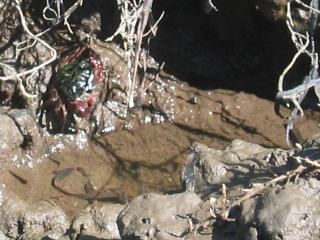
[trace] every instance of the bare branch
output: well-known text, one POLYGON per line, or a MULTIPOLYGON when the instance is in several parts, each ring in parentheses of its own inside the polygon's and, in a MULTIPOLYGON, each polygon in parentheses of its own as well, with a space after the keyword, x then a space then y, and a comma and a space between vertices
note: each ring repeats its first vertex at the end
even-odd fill
MULTIPOLYGON (((319 10, 318 11, 319 4, 319 0, 311 0, 309 6, 299 0, 292 0, 287 2, 287 18, 286 22, 291 35, 291 39, 297 49, 296 53, 288 65, 283 71, 278 80, 278 92, 276 98, 277 101, 282 101, 288 104, 292 102, 294 108, 289 118, 286 130, 286 138, 288 145, 293 147, 298 146, 290 138, 290 133, 292 133, 294 121, 300 116, 303 116, 303 111, 300 104, 307 94, 310 88, 314 88, 320 102, 320 85, 318 69, 318 53, 315 52, 314 32, 317 25, 319 10), (305 76, 302 83, 298 86, 289 90, 283 90, 283 84, 286 74, 290 71, 297 60, 303 53, 310 58, 310 68, 309 75, 305 76), (291 2, 296 2, 309 10, 308 24, 304 26, 306 30, 305 35, 297 31, 291 13, 291 2)), ((278 110, 279 103, 276 103, 276 110, 278 110)))
POLYGON ((16 79, 26 75, 31 74, 36 71, 37 71, 46 66, 55 60, 57 56, 57 53, 55 49, 50 46, 50 45, 40 38, 32 33, 29 29, 25 18, 20 6, 19 0, 15 0, 16 6, 15 6, 19 13, 22 25, 24 30, 30 38, 40 43, 45 46, 49 50, 51 54, 51 58, 46 61, 43 63, 31 69, 18 73, 7 76, 2 76, 1 75, 0 80, 5 81, 11 79, 16 79))

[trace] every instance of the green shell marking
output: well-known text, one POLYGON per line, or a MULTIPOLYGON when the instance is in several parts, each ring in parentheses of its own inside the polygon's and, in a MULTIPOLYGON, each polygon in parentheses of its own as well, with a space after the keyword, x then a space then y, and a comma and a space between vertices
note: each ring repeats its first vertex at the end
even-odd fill
POLYGON ((87 59, 80 61, 74 61, 65 65, 61 68, 57 74, 56 81, 56 86, 60 91, 66 98, 75 99, 79 97, 83 94, 93 89, 94 87, 94 79, 93 68, 87 59))

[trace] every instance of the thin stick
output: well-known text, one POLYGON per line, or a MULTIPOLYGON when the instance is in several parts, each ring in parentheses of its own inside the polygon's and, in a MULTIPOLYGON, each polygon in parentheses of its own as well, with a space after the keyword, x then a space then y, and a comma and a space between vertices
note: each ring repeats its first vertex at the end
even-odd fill
POLYGON ((153 0, 145 0, 144 4, 143 4, 141 16, 138 26, 137 35, 137 40, 135 53, 134 60, 133 71, 132 78, 132 82, 128 95, 129 100, 128 104, 129 108, 133 107, 134 106, 133 97, 133 93, 136 83, 136 78, 141 48, 142 41, 144 32, 147 25, 153 2, 153 0))
POLYGON ((11 79, 17 78, 30 74, 43 68, 55 60, 57 56, 57 53, 55 49, 53 48, 47 43, 37 36, 32 33, 29 29, 27 25, 26 21, 21 9, 20 4, 18 0, 15 0, 16 6, 16 8, 18 11, 21 19, 21 23, 25 32, 33 39, 37 41, 43 45, 47 48, 48 48, 51 53, 52 57, 48 60, 41 64, 28 70, 15 74, 14 74, 7 76, 0 77, 0 80, 5 81, 11 79))
POLYGON ((285 76, 292 67, 298 58, 307 48, 309 44, 309 38, 307 38, 306 42, 302 48, 295 54, 291 61, 288 65, 283 71, 279 78, 278 83, 278 91, 283 91, 283 81, 285 76))

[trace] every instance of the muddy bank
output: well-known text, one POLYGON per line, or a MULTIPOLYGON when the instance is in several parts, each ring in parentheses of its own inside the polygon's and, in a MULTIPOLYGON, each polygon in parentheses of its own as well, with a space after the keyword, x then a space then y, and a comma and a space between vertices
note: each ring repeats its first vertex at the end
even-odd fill
MULTIPOLYGON (((244 209, 236 225, 234 222, 216 223, 216 218, 212 220, 212 199, 216 197, 216 208, 222 210, 221 186, 225 183, 230 201, 242 194, 241 189, 250 187, 253 182, 262 182, 275 176, 269 170, 271 164, 285 163, 286 159, 278 159, 267 162, 273 150, 264 147, 285 147, 284 126, 286 119, 282 119, 273 112, 273 103, 250 94, 238 93, 227 90, 204 91, 193 88, 182 82, 163 79, 160 85, 164 90, 152 97, 148 94, 143 101, 154 101, 158 109, 141 108, 132 113, 127 122, 120 119, 114 127, 116 130, 105 136, 95 136, 90 139, 80 133, 76 135, 49 135, 40 130, 33 130, 34 118, 26 111, 17 110, 1 115, 3 122, 10 131, 17 138, 5 137, 2 147, 1 181, 3 185, 2 194, 4 202, 3 209, 8 216, 14 214, 15 218, 7 219, 13 227, 3 227, 3 233, 11 237, 24 235, 25 240, 48 234, 54 239, 61 235, 65 235, 69 224, 73 223, 72 231, 67 233, 66 239, 76 236, 104 238, 127 238, 138 235, 142 239, 165 239, 191 236, 203 232, 226 239, 229 234, 240 231, 243 236, 259 235, 261 231, 265 231, 263 236, 275 236, 267 230, 261 230, 265 220, 261 219, 261 226, 254 230, 251 225, 256 220, 244 209), (184 170, 189 163, 191 146, 196 146, 198 154, 193 163, 191 178, 196 192, 191 198, 198 198, 199 205, 176 212, 172 212, 177 206, 184 205, 190 200, 190 196, 186 197, 174 194, 191 188, 183 183, 186 179, 184 170), (41 228, 42 222, 29 225, 34 221, 25 215, 32 205, 44 200, 50 202, 40 210, 36 207, 31 214, 37 213, 43 216, 56 216, 65 220, 62 226, 54 221, 44 224, 49 227, 41 228), (165 203, 169 212, 161 212, 159 216, 152 210, 165 203), (180 222, 175 229, 161 223, 169 221, 174 215, 173 225, 175 221, 180 222), (140 200, 146 206, 146 210, 131 210, 131 204, 141 205, 140 200), (237 137, 260 144, 261 146, 238 141, 229 142, 237 137), (18 208, 11 213, 10 201, 18 202, 18 208), (17 119, 18 125, 13 120, 11 116, 22 116, 17 119), (211 227, 216 224, 219 230, 212 232, 211 227), (27 131, 33 135, 31 139, 24 135, 27 131), (119 198, 112 198, 111 193, 117 193, 119 198), (159 193, 149 197, 150 192, 159 193), (24 127, 21 134, 20 125, 24 127), (172 195, 161 195, 166 192, 172 195), (201 145, 193 145, 198 141, 201 145), (29 144, 25 145, 29 138, 29 144)), ((315 112, 304 119, 297 125, 305 137, 318 129, 315 112)), ((280 170, 273 170, 277 175, 292 168, 280 166, 280 170)), ((316 140, 311 140, 304 146, 309 149, 316 140)), ((235 208, 238 216, 242 212, 235 208)), ((283 151, 285 157, 289 155, 283 151)))
MULTIPOLYGON (((312 159, 318 159, 319 153, 314 150, 318 143, 318 137, 310 140, 304 145, 304 149, 297 151, 266 148, 240 140, 235 140, 224 149, 209 148, 203 144, 195 143, 188 155, 188 163, 182 172, 183 185, 190 191, 166 195, 153 193, 145 193, 133 198, 126 203, 120 204, 104 202, 95 202, 86 206, 81 204, 77 206, 78 211, 73 218, 66 215, 59 205, 66 207, 63 203, 52 199, 37 201, 19 196, 18 192, 12 192, 13 186, 1 185, 1 203, 2 219, 0 223, 0 229, 5 239, 20 237, 27 239, 134 239, 250 239, 300 239, 306 236, 310 239, 319 239, 320 232, 314 230, 319 223, 319 208, 317 192, 320 186, 318 178, 318 162, 312 159)), ((70 188, 74 191, 78 187, 74 185, 70 188)), ((73 182, 79 181, 79 176, 73 182)))
MULTIPOLYGON (((202 90, 192 87, 162 71, 158 79, 148 79, 146 93, 137 98, 137 107, 126 112, 121 101, 121 94, 98 104, 94 111, 95 123, 103 123, 98 131, 92 134, 89 122, 79 118, 78 134, 48 134, 45 129, 38 126, 38 118, 33 111, 3 108, 0 119, 4 126, 0 130, 3 137, 1 148, 1 176, 4 219, 0 229, 4 235, 12 238, 37 239, 43 237, 54 239, 92 238, 105 239, 128 239, 136 237, 143 239, 192 239, 195 235, 200 239, 234 239, 235 234, 247 239, 274 239, 274 235, 288 239, 297 233, 283 223, 292 220, 291 227, 301 229, 306 226, 317 225, 318 209, 312 200, 313 184, 318 184, 308 180, 308 172, 304 172, 307 180, 301 180, 301 186, 307 188, 305 195, 308 202, 301 211, 295 201, 285 202, 293 208, 287 215, 274 208, 275 203, 288 197, 300 201, 301 190, 299 185, 287 185, 281 194, 284 182, 261 191, 267 195, 254 195, 246 201, 237 202, 237 198, 243 194, 242 190, 270 181, 276 176, 292 170, 291 162, 287 164, 290 153, 283 150, 279 153, 272 148, 287 148, 284 137, 286 120, 274 114, 274 103, 251 94, 220 89, 212 90, 202 90), (303 223, 293 218, 296 214, 307 215, 308 222, 303 223), (273 222, 283 222, 280 227, 274 227, 273 222), (162 205, 167 211, 154 211, 162 205), (260 145, 251 144, 235 139, 240 139, 260 145), (265 212, 274 212, 273 217, 265 212), (190 189, 196 193, 185 191, 190 189)), ((318 113, 309 113, 297 125, 302 140, 318 131, 317 119, 318 113)), ((315 239, 318 234, 305 229, 304 233, 315 239)), ((110 48, 104 48, 104 55, 112 54, 110 48)), ((288 110, 283 109, 282 114, 289 114, 288 110)), ((122 91, 114 87, 113 92, 122 91)))
MULTIPOLYGON (((45 128, 37 128, 38 117, 31 111, 21 110, 4 111, 0 116, 4 126, 0 129, 4 138, 1 148, 2 167, 1 181, 21 198, 32 202, 42 199, 53 201, 64 210, 70 219, 94 199, 88 199, 86 185, 90 184, 97 193, 114 192, 120 195, 124 202, 138 195, 148 192, 170 193, 183 191, 180 174, 181 170, 185 166, 188 153, 193 142, 199 142, 221 150, 234 139, 238 138, 267 147, 276 147, 287 148, 284 137, 286 120, 274 114, 273 102, 259 98, 253 95, 229 90, 201 90, 193 87, 162 71, 155 81, 151 74, 146 82, 148 88, 145 94, 140 97, 138 107, 129 112, 125 111, 121 102, 121 89, 115 88, 124 78, 124 66, 121 62, 110 76, 114 80, 110 91, 114 93, 113 97, 97 105, 94 114, 96 121, 102 123, 100 130, 89 138, 90 126, 86 121, 79 119, 78 124, 80 130, 78 134, 48 134, 45 128), (55 187, 52 183, 56 173, 65 169, 73 169, 70 174, 58 181, 55 187), (85 177, 81 172, 85 172, 85 177)), ((317 113, 307 115, 298 125, 302 140, 318 130, 316 119, 317 113)), ((98 45, 94 48, 103 56, 107 66, 120 59, 114 45, 98 45)), ((283 109, 284 114, 290 112, 283 109)))
MULTIPOLYGON (((204 91, 193 88, 177 80, 165 80, 155 84, 154 89, 161 87, 163 91, 158 93, 151 89, 143 101, 153 103, 157 108, 141 108, 132 113, 127 122, 119 119, 114 126, 116 130, 105 136, 99 137, 95 136, 89 141, 83 131, 76 135, 49 135, 40 129, 33 130, 27 126, 36 126, 31 113, 19 110, 8 112, 12 115, 2 114, 2 122, 7 124, 1 130, 8 134, 8 128, 15 138, 5 137, 2 147, 2 182, 20 197, 32 201, 43 199, 52 200, 62 208, 71 218, 88 203, 87 199, 76 195, 86 195, 85 185, 89 182, 95 190, 103 193, 110 191, 117 192, 125 200, 147 192, 159 192, 166 193, 182 191, 180 172, 186 163, 188 153, 193 142, 200 142, 210 147, 221 149, 225 147, 232 139, 239 138, 260 144, 266 147, 286 147, 284 136, 284 128, 285 120, 277 116, 273 111, 273 103, 245 93, 238 93, 227 90, 204 91), (51 184, 56 171, 81 168, 85 173, 86 177, 77 171, 72 171, 69 175, 56 182, 61 191, 51 184), (22 133, 10 116, 21 115, 17 120, 24 127, 22 133), (23 132, 32 134, 28 147, 22 148, 26 141, 23 132)), ((311 118, 305 118, 299 125, 303 134, 311 134, 317 130, 317 123, 311 118)))
MULTIPOLYGON (((86 5, 69 20, 76 26, 74 35, 58 28, 43 37, 56 48, 58 56, 55 62, 22 80, 23 86, 14 81, 0 81, 0 135, 2 139, 0 146, 0 209, 2 213, 0 220, 0 238, 7 239, 199 239, 248 239, 292 239, 306 236, 310 239, 319 239, 319 233, 312 228, 318 228, 319 208, 316 194, 319 190, 318 177, 318 138, 309 139, 300 151, 286 150, 285 133, 286 117, 282 118, 274 114, 274 102, 246 92, 253 92, 267 98, 274 95, 276 76, 286 63, 291 50, 283 40, 283 23, 275 23, 283 18, 283 2, 272 1, 271 9, 255 1, 232 1, 236 9, 218 0, 219 12, 209 13, 196 2, 171 3, 156 41, 152 40, 150 56, 144 52, 138 58, 126 58, 129 52, 118 40, 107 43, 101 39, 110 33, 116 20, 107 26, 102 7, 110 4, 95 0, 91 7, 85 0, 86 5), (136 59, 139 84, 128 97, 131 83, 128 79, 133 72, 129 62, 136 59), (277 31, 266 37, 265 32, 275 26, 277 31), (82 43, 89 36, 88 43, 82 43)), ((16 64, 16 71, 23 71, 49 59, 51 54, 43 43, 39 42, 22 52, 16 64)), ((1 14, 0 19, 6 31, 1 37, 1 57, 14 59, 15 44, 6 44, 13 39, 24 40, 30 35, 16 36, 1 14)), ((318 132, 318 113, 309 112, 296 125, 300 142, 318 132)), ((45 6, 36 6, 35 1, 27 1, 25 9, 31 17, 27 21, 35 33, 49 24, 37 18, 45 6)), ((19 25, 17 7, 6 2, 0 6, 12 10, 14 23, 19 25)), ((158 1, 154 12, 156 17, 164 5, 158 1)), ((116 6, 107 11, 115 18, 116 6)), ((288 117, 290 110, 282 108, 281 113, 288 117)), ((142 47, 146 49, 150 46, 145 41, 142 47)))

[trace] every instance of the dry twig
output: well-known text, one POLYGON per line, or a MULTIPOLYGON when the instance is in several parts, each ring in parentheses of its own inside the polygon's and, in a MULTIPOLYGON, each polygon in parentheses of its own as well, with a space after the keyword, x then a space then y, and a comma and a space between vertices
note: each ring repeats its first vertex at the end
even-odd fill
MULTIPOLYGON (((135 87, 136 89, 136 82, 137 74, 139 66, 142 66, 142 71, 146 69, 145 63, 146 61, 146 50, 142 49, 141 45, 144 37, 149 36, 151 32, 155 35, 157 25, 158 25, 164 14, 164 13, 160 16, 158 20, 154 23, 146 33, 145 30, 151 18, 153 0, 118 0, 118 5, 121 11, 121 21, 119 26, 115 33, 105 41, 112 41, 116 35, 121 35, 124 45, 125 55, 125 59, 127 63, 128 69, 131 69, 128 73, 128 84, 127 99, 128 107, 130 108, 134 107, 134 100, 133 102, 135 87), (140 62, 140 58, 142 58, 142 65, 140 62)), ((150 39, 149 37, 148 43, 150 39)), ((143 89, 143 82, 142 87, 143 89)))
MULTIPOLYGON (((320 101, 320 80, 318 70, 318 54, 315 50, 314 32, 318 22, 319 6, 319 0, 311 0, 309 6, 299 0, 291 0, 287 2, 287 18, 286 22, 291 35, 292 41, 297 48, 297 52, 279 77, 278 84, 278 92, 276 98, 279 101, 283 101, 288 104, 292 102, 294 108, 288 121, 286 132, 286 139, 289 146, 293 147, 297 147, 296 143, 291 139, 294 121, 300 116, 303 116, 303 111, 301 107, 301 103, 307 94, 310 88, 314 88, 319 101, 320 101), (294 65, 296 61, 303 53, 310 58, 311 65, 311 69, 308 75, 303 80, 301 84, 293 89, 285 90, 283 88, 283 82, 286 75, 294 65), (303 34, 297 31, 291 13, 291 5, 293 1, 301 5, 309 11, 308 26, 305 26, 307 31, 303 34)), ((279 103, 276 103, 276 110, 279 114, 279 103)))
MULTIPOLYGON (((239 198, 236 199, 227 204, 226 197, 226 190, 223 186, 223 192, 222 197, 224 200, 222 206, 223 211, 219 211, 221 212, 217 215, 221 218, 227 221, 234 221, 234 219, 228 218, 229 212, 233 207, 238 206, 245 201, 253 197, 264 193, 266 189, 277 184, 281 182, 289 182, 292 178, 296 181, 299 176, 303 173, 315 168, 320 170, 320 165, 319 161, 313 161, 307 158, 295 157, 294 158, 298 163, 302 163, 298 167, 291 171, 287 172, 287 173, 276 177, 265 183, 253 184, 253 187, 250 189, 243 189, 246 193, 239 198)), ((216 218, 217 213, 211 209, 211 214, 216 218)), ((213 209, 216 204, 214 200, 211 205, 213 209)))
MULTIPOLYGON (((11 72, 11 74, 4 76, 0 76, 0 81, 5 81, 14 79, 18 81, 20 90, 23 96, 30 98, 36 97, 36 95, 31 94, 27 93, 24 87, 22 78, 20 77, 33 75, 33 74, 46 66, 51 63, 56 59, 57 55, 56 50, 53 48, 46 42, 40 38, 36 35, 33 34, 28 27, 28 25, 24 15, 21 9, 20 3, 19 0, 15 0, 15 7, 19 14, 21 22, 21 24, 26 34, 27 34, 30 39, 34 40, 34 42, 38 42, 44 46, 50 51, 51 57, 51 58, 44 62, 36 66, 31 69, 21 72, 17 72, 15 68, 6 63, 0 63, 0 66, 11 72)), ((18 48, 18 51, 20 51, 27 48, 28 47, 23 47, 25 48, 18 48)))
POLYGON ((47 4, 43 11, 43 18, 50 21, 54 21, 54 25, 51 27, 41 32, 36 34, 32 33, 29 27, 25 16, 21 9, 21 5, 19 0, 14 0, 14 5, 19 15, 21 24, 23 28, 24 32, 27 36, 27 39, 14 44, 16 48, 15 51, 16 59, 12 62, 16 62, 17 58, 21 55, 21 52, 35 46, 36 43, 40 43, 42 45, 48 50, 50 54, 50 58, 44 62, 43 62, 38 65, 18 73, 17 69, 11 64, 9 64, 9 60, 0 62, 0 67, 5 70, 3 76, 0 76, 0 81, 16 80, 18 83, 19 89, 22 95, 27 98, 34 98, 38 95, 28 93, 26 90, 24 85, 28 85, 28 82, 31 77, 40 70, 52 63, 57 57, 57 53, 55 49, 48 43, 40 38, 43 35, 49 31, 55 26, 64 20, 64 23, 68 28, 70 32, 71 30, 68 20, 69 16, 76 10, 78 6, 81 6, 83 0, 77 0, 68 10, 64 12, 63 0, 53 0, 51 1, 47 0, 47 4), (49 12, 55 16, 54 18, 46 16, 49 12), (55 3, 55 9, 51 7, 55 3), (22 79, 25 77, 27 79, 22 79))

